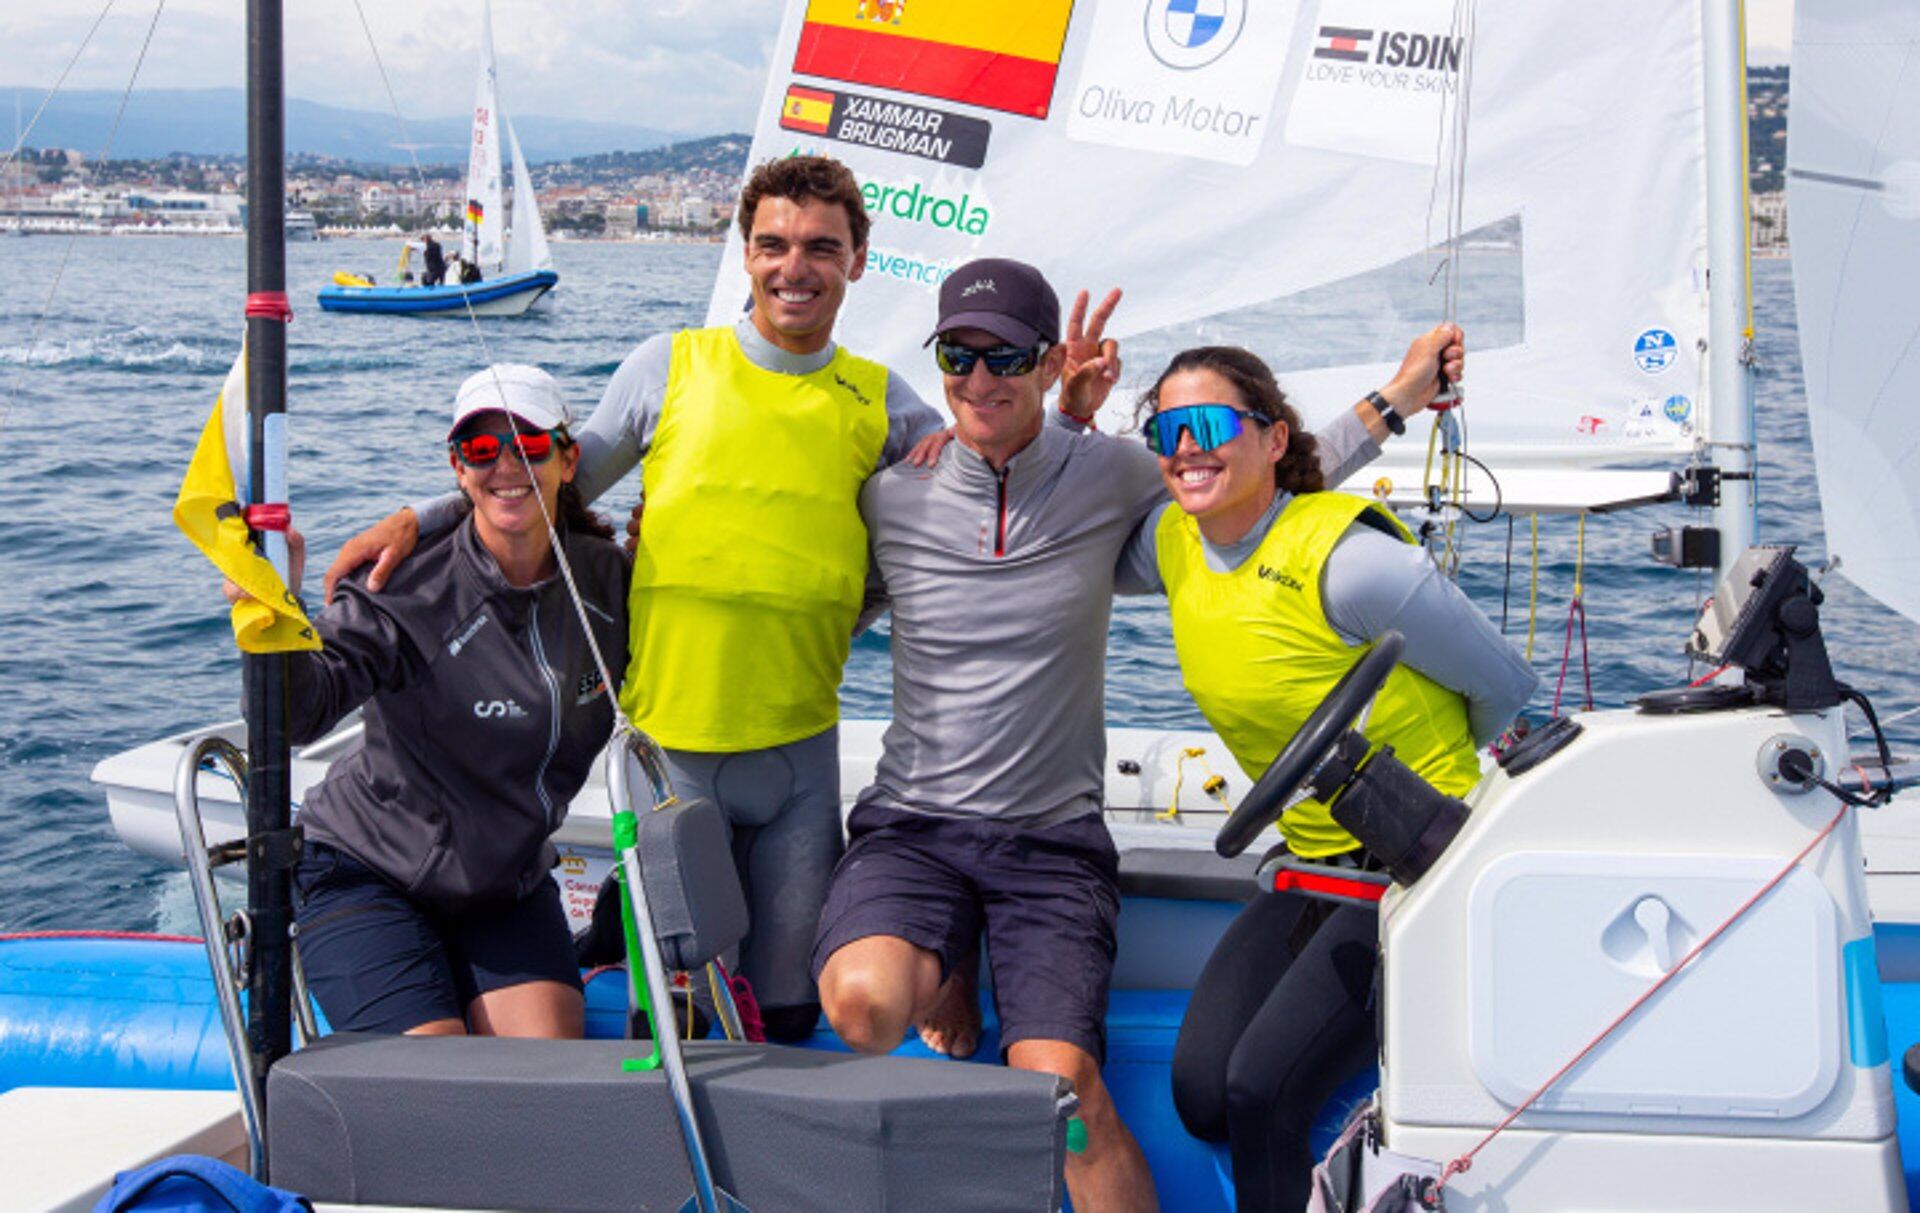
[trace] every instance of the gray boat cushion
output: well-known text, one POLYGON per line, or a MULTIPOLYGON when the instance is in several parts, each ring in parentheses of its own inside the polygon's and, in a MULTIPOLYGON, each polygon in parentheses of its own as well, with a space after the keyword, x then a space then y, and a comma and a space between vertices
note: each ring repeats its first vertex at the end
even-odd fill
MULTIPOLYGON (((404 1206, 675 1213, 691 1194, 690 1173, 662 1072, 625 1074, 620 1060, 645 1053, 638 1042, 346 1036, 327 1038, 277 1063, 268 1076, 267 1113, 271 1182, 316 1200, 404 1206)), ((1070 1085, 1054 1076, 946 1061, 846 1055, 775 1046, 696 1042, 686 1048, 703 1133, 719 1183, 755 1213, 905 1210, 915 1213, 1050 1213, 1060 1208, 1070 1085)))
POLYGON ((669 969, 696 970, 723 953, 746 935, 749 925, 748 910, 720 809, 708 800, 678 801, 660 810, 638 812, 638 846, 648 898, 665 963, 669 969))
POLYGON ((1202 900, 1244 903, 1261 890, 1256 876, 1263 857, 1251 852, 1226 860, 1210 850, 1132 847, 1120 851, 1119 886, 1123 895, 1161 899, 1202 900))

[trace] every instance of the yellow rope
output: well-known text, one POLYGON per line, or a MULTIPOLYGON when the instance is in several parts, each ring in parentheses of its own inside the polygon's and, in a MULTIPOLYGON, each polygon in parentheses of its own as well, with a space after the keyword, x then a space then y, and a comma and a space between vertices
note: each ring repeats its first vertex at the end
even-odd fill
POLYGON ((1745 287, 1744 302, 1745 317, 1744 338, 1750 344, 1755 337, 1752 245, 1751 232, 1751 178, 1749 167, 1752 163, 1750 145, 1750 125, 1745 116, 1749 95, 1746 68, 1746 17, 1744 0, 1741 1, 1737 20, 1740 48, 1740 89, 1743 106, 1739 125, 1741 133, 1742 231, 1743 270, 1745 287))
POLYGON ((1573 594, 1576 599, 1583 598, 1584 538, 1585 525, 1587 518, 1586 512, 1579 514, 1576 543, 1576 564, 1574 576, 1573 594))
MULTIPOLYGON (((734 1035, 729 1025, 729 1017, 719 1013, 723 1000, 715 964, 710 962, 705 968, 709 988, 724 1034, 729 1041, 738 1042, 739 1038, 734 1035)), ((691 1006, 691 993, 689 999, 691 1006)))
POLYGON ((1533 659, 1538 610, 1539 570, 1539 528, 1538 513, 1530 514, 1532 548, 1528 622, 1525 655, 1529 662, 1533 659))
POLYGON ((1225 780, 1214 772, 1207 761, 1203 747, 1186 747, 1181 750, 1176 759, 1175 780, 1168 809, 1156 815, 1156 820, 1168 822, 1178 821, 1180 810, 1179 803, 1180 793, 1183 785, 1185 763, 1190 759, 1197 760, 1207 776, 1202 786, 1207 794, 1224 802, 1225 780))

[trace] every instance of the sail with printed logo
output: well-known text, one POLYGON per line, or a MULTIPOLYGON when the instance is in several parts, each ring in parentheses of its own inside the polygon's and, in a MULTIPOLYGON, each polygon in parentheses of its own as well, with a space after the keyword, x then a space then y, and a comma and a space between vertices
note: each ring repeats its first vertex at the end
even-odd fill
MULTIPOLYGON (((1677 465, 1694 455, 1709 416, 1707 252, 1700 13, 1662 0, 1546 7, 1524 0, 1479 0, 1471 37, 1453 0, 911 0, 790 0, 753 142, 752 161, 801 152, 835 155, 858 174, 874 223, 862 281, 839 321, 839 339, 905 375, 928 400, 940 399, 938 378, 921 348, 941 280, 971 258, 1003 254, 1036 262, 1063 291, 1127 289, 1112 329, 1125 340, 1131 387, 1181 347, 1209 340, 1246 344, 1268 358, 1314 421, 1379 385, 1396 368, 1409 336, 1446 315, 1443 237, 1456 231, 1457 318, 1470 335, 1473 449, 1488 464, 1524 471, 1610 464, 1677 465), (1471 140, 1446 135, 1471 67, 1471 140), (1446 219, 1447 178, 1462 171, 1457 214, 1446 219)), ((722 259, 708 321, 737 316, 748 292, 736 253, 722 259)), ((1132 393, 1116 392, 1108 421, 1121 424, 1132 393)))
POLYGON ((1920 447, 1908 388, 1920 378, 1920 315, 1911 304, 1912 285, 1920 275, 1920 71, 1920 11, 1902 0, 1802 0, 1796 9, 1792 66, 1793 121, 1788 152, 1788 214, 1807 401, 1828 551, 1848 579, 1907 617, 1920 620, 1920 550, 1912 538, 1920 519, 1920 447))
POLYGON ((497 87, 490 5, 485 5, 482 16, 482 58, 476 87, 471 134, 466 198, 463 215, 463 257, 471 264, 489 268, 500 266, 504 259, 504 208, 497 87))

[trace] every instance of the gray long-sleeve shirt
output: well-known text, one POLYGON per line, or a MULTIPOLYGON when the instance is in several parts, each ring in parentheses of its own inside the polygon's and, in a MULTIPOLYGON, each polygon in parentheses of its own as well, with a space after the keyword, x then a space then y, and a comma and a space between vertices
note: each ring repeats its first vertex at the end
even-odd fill
MULTIPOLYGON (((1322 605, 1330 624, 1349 645, 1366 645, 1388 630, 1400 631, 1407 641, 1402 663, 1467 699, 1470 725, 1476 744, 1484 745, 1500 735, 1529 700, 1538 684, 1538 674, 1454 583, 1442 575, 1423 546, 1400 541, 1364 523, 1354 523, 1336 543, 1321 574, 1322 605)), ((1203 557, 1214 571, 1229 572, 1254 556, 1292 496, 1282 491, 1244 538, 1220 547, 1202 539, 1203 557)), ((1156 544, 1159 517, 1170 503, 1158 507, 1130 544, 1123 561, 1127 574, 1147 591, 1161 591, 1156 544)))
MULTIPOLYGON (((1096 810, 1101 806, 1105 752, 1104 685, 1106 640, 1120 559, 1135 531, 1165 497, 1157 462, 1141 443, 1049 425, 1000 472, 958 441, 948 446, 933 469, 896 465, 869 480, 860 498, 878 568, 891 600, 894 710, 873 784, 860 794, 860 803, 947 816, 985 815, 1040 827, 1096 810)), ((1322 467, 1331 483, 1378 454, 1360 418, 1348 411, 1319 434, 1322 467)))
MULTIPOLYGON (((638 464, 650 446, 664 404, 671 362, 672 334, 657 334, 636 347, 616 370, 592 415, 575 432, 581 454, 575 481, 585 501, 593 502, 614 486, 638 464)), ((938 413, 924 402, 901 376, 889 373, 885 402, 888 429, 879 462, 881 468, 897 463, 922 437, 945 424, 938 413)), ((762 369, 781 374, 806 375, 827 366, 837 350, 833 343, 811 354, 794 354, 779 348, 762 336, 748 315, 735 322, 734 332, 747 359, 762 369)), ((458 519, 461 501, 456 493, 412 504, 422 534, 436 533, 458 519)))

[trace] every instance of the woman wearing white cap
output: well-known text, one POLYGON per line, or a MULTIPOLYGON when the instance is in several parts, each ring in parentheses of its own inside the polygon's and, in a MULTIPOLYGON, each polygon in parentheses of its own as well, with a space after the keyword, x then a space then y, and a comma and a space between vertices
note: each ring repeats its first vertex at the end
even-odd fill
POLYGON ((300 816, 307 841, 295 875, 297 942, 310 985, 334 1029, 425 1034, 581 1036, 584 1005, 568 927, 551 871, 556 857, 549 840, 612 730, 614 702, 559 571, 552 520, 607 670, 625 670, 628 565, 609 528, 586 512, 571 484, 579 453, 568 431, 573 418, 552 377, 534 367, 503 364, 483 370, 461 385, 447 442, 455 476, 472 509, 457 527, 423 544, 376 597, 350 577, 316 621, 325 648, 291 656, 290 729, 297 743, 317 739, 355 708, 363 708, 365 735, 307 795, 300 816))

